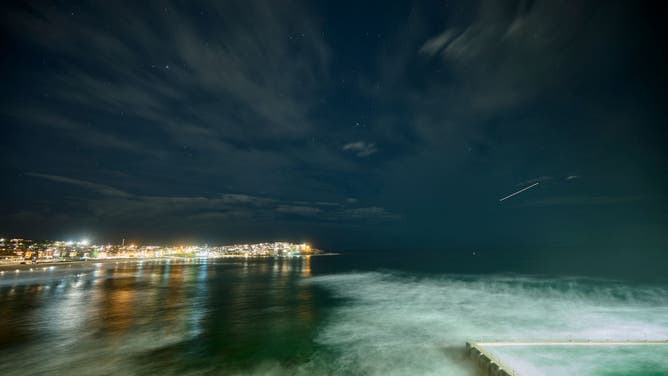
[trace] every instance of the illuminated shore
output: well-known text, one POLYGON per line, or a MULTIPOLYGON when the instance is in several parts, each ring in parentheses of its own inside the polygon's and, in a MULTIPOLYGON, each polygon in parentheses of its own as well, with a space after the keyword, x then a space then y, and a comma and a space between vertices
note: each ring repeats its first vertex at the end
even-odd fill
POLYGON ((250 256, 246 255, 224 255, 213 257, 191 257, 183 256, 147 257, 143 258, 133 257, 103 258, 80 260, 58 261, 40 261, 36 263, 26 263, 23 261, 17 261, 2 263, 0 265, 0 271, 7 272, 11 272, 28 270, 40 270, 57 266, 62 267, 75 265, 80 266, 93 265, 101 263, 109 263, 130 262, 135 263, 144 262, 167 261, 176 261, 185 263, 200 262, 205 260, 228 259, 270 259, 272 258, 283 259, 330 256, 337 256, 341 254, 330 252, 320 252, 306 255, 279 256, 265 255, 250 256))
POLYGON ((121 244, 93 244, 85 238, 79 241, 37 241, 17 238, 9 239, 1 238, 0 243, 0 265, 30 264, 97 260, 168 258, 189 258, 268 257, 297 257, 329 254, 323 251, 313 248, 307 243, 278 242, 248 243, 225 245, 178 245, 168 246, 148 244, 140 245, 122 240, 121 244))

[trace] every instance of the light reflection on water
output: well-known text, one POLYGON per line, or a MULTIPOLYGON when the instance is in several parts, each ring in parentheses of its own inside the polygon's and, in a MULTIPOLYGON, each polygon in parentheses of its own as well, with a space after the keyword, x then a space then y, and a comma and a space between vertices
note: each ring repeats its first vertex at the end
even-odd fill
MULTIPOLYGON (((384 375, 428 374, 472 375, 471 361, 462 357, 466 340, 583 340, 668 339, 668 286, 664 284, 644 284, 598 279, 524 276, 513 274, 476 274, 462 275, 386 269, 378 271, 378 258, 349 257, 282 259, 238 259, 178 261, 113 262, 4 273, 0 281, 0 374, 91 374, 148 375, 161 374, 384 375)), ((437 263, 421 261, 426 269, 437 263)), ((469 264, 448 264, 461 269, 469 264)))
POLYGON ((27 273, 5 274, 0 277, 0 375, 49 373, 80 374, 111 374, 198 373, 202 371, 239 371, 253 368, 261 363, 294 364, 303 361, 302 357, 310 352, 317 314, 311 285, 299 282, 310 276, 310 258, 294 259, 248 259, 200 260, 190 264, 177 261, 111 262, 72 266, 59 266, 54 269, 37 270, 27 278, 27 273))

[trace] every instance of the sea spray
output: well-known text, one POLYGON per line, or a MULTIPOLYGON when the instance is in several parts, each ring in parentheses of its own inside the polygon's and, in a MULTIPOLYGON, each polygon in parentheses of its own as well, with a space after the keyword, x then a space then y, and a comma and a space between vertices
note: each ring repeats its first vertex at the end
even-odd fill
POLYGON ((343 302, 331 314, 316 338, 317 343, 337 355, 329 359, 330 365, 319 365, 338 373, 360 374, 470 374, 470 364, 462 363, 461 355, 466 340, 526 341, 547 340, 662 340, 668 338, 668 290, 662 287, 632 286, 613 281, 571 278, 556 279, 513 276, 422 276, 390 272, 368 272, 315 277, 308 282, 330 291, 343 302))

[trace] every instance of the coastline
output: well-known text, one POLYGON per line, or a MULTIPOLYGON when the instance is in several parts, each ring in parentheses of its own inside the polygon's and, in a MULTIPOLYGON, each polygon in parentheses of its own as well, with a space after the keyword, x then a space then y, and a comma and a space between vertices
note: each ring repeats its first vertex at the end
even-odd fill
POLYGON ((289 256, 277 256, 269 255, 265 256, 261 255, 257 256, 233 255, 229 255, 217 257, 189 257, 171 256, 167 257, 125 258, 115 258, 93 259, 65 261, 46 261, 35 263, 27 264, 19 262, 0 264, 0 271, 7 271, 39 269, 54 266, 73 266, 71 265, 83 266, 92 265, 100 263, 106 263, 156 261, 174 260, 178 261, 191 260, 200 260, 209 259, 213 260, 220 259, 262 259, 279 258, 284 259, 323 256, 337 256, 341 253, 329 252, 321 253, 307 255, 289 256))

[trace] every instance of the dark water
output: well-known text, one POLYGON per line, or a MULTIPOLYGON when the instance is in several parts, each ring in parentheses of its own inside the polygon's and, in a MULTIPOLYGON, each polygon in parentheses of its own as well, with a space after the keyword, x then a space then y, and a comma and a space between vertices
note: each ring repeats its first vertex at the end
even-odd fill
POLYGON ((313 351, 313 334, 324 313, 320 308, 328 298, 309 284, 300 282, 311 277, 311 258, 293 259, 250 259, 200 260, 186 264, 178 261, 113 262, 89 265, 57 266, 53 269, 36 268, 5 272, 0 278, 0 314, 3 319, 0 323, 0 373, 36 373, 57 371, 63 373, 122 373, 130 371, 141 374, 174 373, 223 370, 232 371, 252 370, 260 366, 288 366, 304 362, 313 351))
POLYGON ((470 363, 460 355, 464 341, 474 339, 515 340, 544 339, 668 339, 668 291, 663 284, 645 284, 563 277, 533 277, 472 271, 470 275, 441 272, 430 262, 416 258, 395 259, 390 255, 369 254, 285 259, 232 259, 181 261, 107 262, 45 268, 4 269, 0 277, 0 375, 50 374, 137 375, 176 374, 471 374, 470 363))

